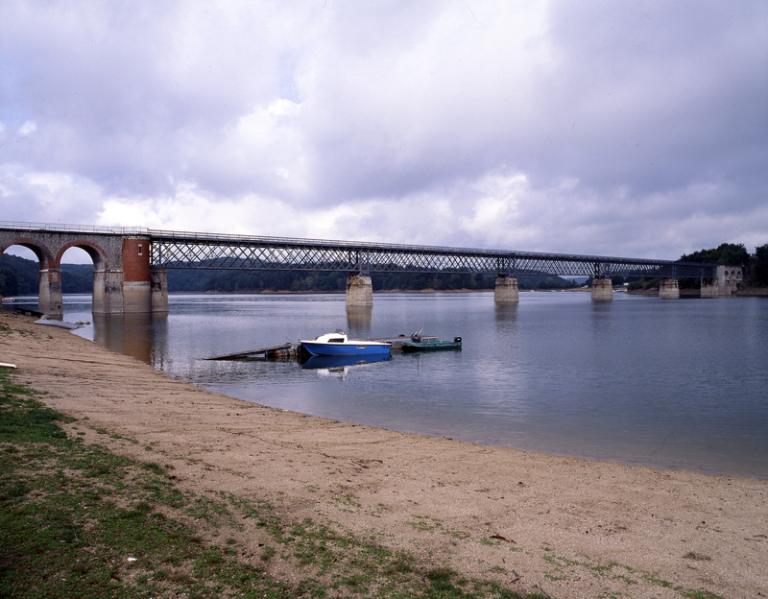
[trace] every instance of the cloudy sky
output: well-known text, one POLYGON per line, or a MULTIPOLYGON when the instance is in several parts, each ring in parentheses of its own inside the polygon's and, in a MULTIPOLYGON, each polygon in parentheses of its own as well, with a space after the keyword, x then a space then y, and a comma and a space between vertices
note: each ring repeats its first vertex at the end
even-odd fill
POLYGON ((684 251, 731 241, 753 246, 768 242, 768 3, 764 0, 575 1, 381 0, 99 2, 0 1, 0 220, 98 224, 276 235, 675 258, 684 251))

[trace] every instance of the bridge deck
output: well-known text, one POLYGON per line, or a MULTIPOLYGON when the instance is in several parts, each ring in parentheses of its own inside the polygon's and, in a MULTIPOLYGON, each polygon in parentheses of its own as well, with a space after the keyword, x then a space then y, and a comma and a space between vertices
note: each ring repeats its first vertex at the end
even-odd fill
POLYGON ((23 233, 76 234, 115 236, 142 236, 151 239, 151 265, 171 269, 284 270, 373 272, 461 273, 544 274, 567 276, 712 277, 713 265, 688 263, 667 260, 477 248, 411 245, 355 241, 310 239, 174 231, 139 228, 119 228, 73 225, 59 225, 28 223, 0 223, 0 230, 23 233))
POLYGON ((166 268, 196 268, 246 270, 256 269, 277 270, 447 273, 544 274, 566 276, 635 276, 692 277, 711 276, 712 266, 664 260, 477 248, 464 248, 351 241, 211 234, 148 230, 152 241, 152 264, 166 268))

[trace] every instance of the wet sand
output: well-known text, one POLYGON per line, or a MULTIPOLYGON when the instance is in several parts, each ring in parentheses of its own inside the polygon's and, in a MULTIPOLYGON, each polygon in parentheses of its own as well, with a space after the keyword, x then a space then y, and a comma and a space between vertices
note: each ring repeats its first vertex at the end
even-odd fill
POLYGON ((706 591, 727 597, 768 597, 768 481, 656 469, 530 453, 348 424, 270 408, 214 394, 169 377, 129 357, 113 353, 65 331, 32 324, 31 319, 0 312, 0 351, 0 362, 15 362, 17 380, 43 393, 42 401, 76 418, 92 432, 88 436, 116 452, 173 466, 180 486, 206 494, 223 490, 248 498, 272 501, 284 518, 300 520, 306 517, 339 525, 358 535, 372 535, 388 547, 406 549, 437 565, 447 565, 468 575, 495 578, 517 591, 540 589, 556 597, 683 597, 687 591, 706 591), (93 431, 105 429, 116 434, 114 438, 93 431), (121 442, 118 435, 136 439, 138 443, 121 442))

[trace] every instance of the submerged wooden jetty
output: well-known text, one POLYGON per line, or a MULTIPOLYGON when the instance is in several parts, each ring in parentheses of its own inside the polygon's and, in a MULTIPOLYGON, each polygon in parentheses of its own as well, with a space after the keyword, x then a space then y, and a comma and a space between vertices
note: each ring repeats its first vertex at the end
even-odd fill
POLYGON ((248 351, 222 355, 206 358, 206 360, 215 361, 288 361, 298 358, 300 344, 287 342, 281 345, 256 349, 248 351))

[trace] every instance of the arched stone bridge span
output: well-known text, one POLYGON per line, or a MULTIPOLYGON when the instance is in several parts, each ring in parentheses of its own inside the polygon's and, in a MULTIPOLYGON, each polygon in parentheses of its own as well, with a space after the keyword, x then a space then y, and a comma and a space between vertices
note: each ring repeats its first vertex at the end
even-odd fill
POLYGON ((347 302, 351 305, 366 305, 372 302, 370 272, 456 273, 460 272, 497 274, 496 300, 501 303, 514 303, 518 298, 516 275, 524 274, 545 274, 593 277, 593 299, 600 301, 612 298, 611 276, 661 278, 660 291, 661 297, 679 297, 678 279, 684 277, 714 279, 714 265, 650 259, 462 248, 215 234, 139 229, 16 223, 0 223, 0 253, 11 245, 22 245, 32 250, 40 261, 40 304, 47 313, 61 313, 61 286, 60 263, 63 253, 71 247, 79 247, 89 253, 94 263, 94 313, 167 312, 167 269, 295 270, 300 271, 344 271, 348 273, 347 302))
POLYGON ((42 312, 51 315, 62 314, 61 261, 64 253, 74 246, 89 253, 94 265, 93 312, 100 314, 143 313, 153 311, 153 300, 157 311, 167 310, 167 293, 164 274, 152 269, 149 261, 151 240, 146 231, 125 229, 100 230, 92 227, 65 227, 50 225, 12 224, 0 224, 0 254, 13 244, 26 247, 36 255, 40 263, 39 282, 39 302, 42 312), (154 293, 152 286, 156 280, 154 293))

